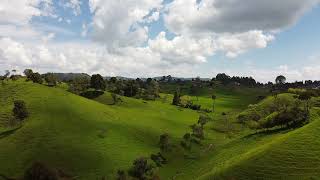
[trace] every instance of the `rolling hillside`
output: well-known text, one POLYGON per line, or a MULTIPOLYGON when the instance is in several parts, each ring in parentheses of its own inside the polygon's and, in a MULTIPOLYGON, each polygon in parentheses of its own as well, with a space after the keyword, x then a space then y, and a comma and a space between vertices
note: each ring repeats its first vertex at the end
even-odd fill
MULTIPOLYGON (((12 177, 20 177, 26 168, 35 161, 41 161, 52 167, 60 169, 78 179, 95 179, 105 176, 113 179, 117 169, 128 169, 131 165, 133 160, 141 156, 149 157, 151 153, 159 152, 158 142, 160 134, 169 133, 171 142, 178 147, 182 137, 186 132, 190 132, 189 126, 197 122, 199 116, 199 112, 176 107, 170 104, 172 95, 162 94, 160 99, 153 101, 147 101, 131 98, 121 97, 123 102, 116 105, 111 105, 111 96, 107 92, 98 98, 91 100, 69 93, 63 88, 52 88, 20 80, 15 82, 10 81, 0 87, 1 106, 0 113, 0 173, 12 177), (22 98, 26 103, 31 116, 24 123, 12 125, 10 120, 13 101, 22 98)), ((319 130, 318 109, 313 109, 312 123, 302 128, 289 132, 276 132, 272 134, 257 134, 235 122, 235 116, 249 105, 256 102, 256 97, 261 94, 255 90, 248 91, 230 92, 226 90, 217 90, 216 112, 213 117, 214 121, 205 126, 205 139, 201 146, 197 146, 189 152, 185 152, 180 149, 168 155, 168 164, 159 169, 160 179, 196 179, 200 177, 206 179, 247 179, 248 177, 281 178, 287 173, 292 177, 310 178, 319 176, 315 170, 320 168, 318 162, 319 156, 319 130), (225 119, 220 115, 225 111, 233 126, 233 132, 229 135, 222 131, 225 119), (210 146, 214 147, 208 150, 210 146)), ((184 97, 192 100, 206 108, 210 108, 212 101, 208 93, 198 97, 184 97)))
MULTIPOLYGON (((57 167, 81 179, 91 179, 104 176, 112 176, 119 169, 127 169, 135 158, 142 156, 148 156, 159 151, 158 144, 159 136, 163 133, 169 133, 174 143, 178 144, 182 136, 189 130, 189 126, 197 121, 199 114, 194 111, 180 108, 170 105, 170 100, 165 101, 159 100, 154 102, 122 97, 124 102, 116 106, 106 105, 110 95, 107 93, 94 101, 77 96, 59 88, 52 88, 21 80, 7 83, 0 88, 1 105, 0 116, 1 127, 0 132, 0 147, 0 173, 4 173, 8 176, 16 177, 21 175, 26 167, 35 161, 44 162, 53 167, 57 167), (8 127, 13 106, 13 101, 18 99, 25 100, 31 116, 23 124, 12 127, 8 127)), ((219 140, 225 138, 224 134, 213 132, 208 126, 207 141, 226 143, 219 140)), ((164 171, 161 176, 168 177, 176 172, 164 171)), ((183 166, 186 161, 182 160, 177 166, 183 166)), ((226 105, 225 110, 233 110, 226 105)), ((221 107, 225 107, 222 102, 221 107)))
POLYGON ((270 134, 264 134, 248 136, 230 144, 233 147, 228 150, 231 151, 238 151, 238 155, 234 154, 231 158, 212 168, 211 172, 200 178, 203 179, 248 179, 255 177, 254 179, 319 179, 320 175, 319 171, 320 167, 320 108, 314 108, 311 112, 311 120, 310 124, 298 129, 288 132, 277 132, 270 134), (256 145, 252 145, 253 141, 256 145))

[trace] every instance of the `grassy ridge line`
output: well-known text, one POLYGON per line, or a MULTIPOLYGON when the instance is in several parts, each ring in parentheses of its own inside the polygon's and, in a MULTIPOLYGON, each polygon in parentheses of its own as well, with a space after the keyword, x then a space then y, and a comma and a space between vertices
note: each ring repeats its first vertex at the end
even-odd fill
POLYGON ((261 179, 316 179, 320 177, 320 124, 319 109, 313 109, 311 117, 312 118, 312 122, 304 127, 291 132, 287 133, 275 138, 270 142, 266 143, 237 156, 225 162, 222 166, 214 168, 211 173, 208 173, 199 179, 230 179, 234 178, 239 179, 246 179, 254 177, 261 179))

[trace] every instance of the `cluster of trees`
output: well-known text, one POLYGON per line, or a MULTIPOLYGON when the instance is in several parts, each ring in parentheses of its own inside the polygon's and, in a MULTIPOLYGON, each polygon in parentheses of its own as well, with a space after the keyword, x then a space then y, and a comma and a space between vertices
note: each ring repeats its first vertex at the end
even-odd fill
POLYGON ((183 137, 182 142, 181 140, 180 145, 185 149, 190 150, 192 146, 193 143, 198 144, 200 144, 203 139, 205 138, 204 133, 204 127, 208 122, 212 120, 212 118, 207 115, 203 114, 201 115, 200 115, 197 123, 190 126, 191 130, 191 132, 186 133, 183 137))
POLYGON ((259 130, 264 129, 285 128, 302 126, 303 124, 308 123, 309 117, 309 113, 311 106, 310 101, 312 97, 316 95, 313 90, 289 90, 293 93, 296 93, 296 95, 276 95, 272 98, 262 104, 250 106, 248 110, 244 113, 242 113, 237 117, 240 122, 248 124, 250 128, 259 130))
POLYGON ((139 78, 135 80, 124 80, 113 77, 106 81, 100 74, 95 74, 89 78, 85 76, 78 77, 69 82, 69 90, 74 93, 79 94, 83 93, 89 90, 89 88, 93 88, 97 91, 103 91, 107 90, 113 93, 113 98, 115 102, 118 100, 117 95, 125 96, 129 97, 142 98, 148 100, 153 100, 159 97, 160 89, 158 82, 154 79, 148 78, 147 81, 143 81, 139 78))
POLYGON ((116 179, 119 180, 126 180, 130 178, 128 176, 141 180, 156 180, 160 179, 160 178, 157 173, 156 170, 155 166, 154 166, 148 162, 148 159, 144 157, 141 157, 134 160, 132 166, 128 171, 128 175, 127 174, 125 171, 120 170, 117 172, 117 176, 116 179))
POLYGON ((123 80, 112 77, 107 82, 108 86, 108 90, 114 93, 125 96, 129 97, 133 97, 140 98, 148 100, 154 100, 159 97, 160 89, 158 82, 156 80, 149 78, 145 81, 144 81, 139 78, 135 80, 123 80))
POLYGON ((261 84, 256 82, 256 80, 251 77, 241 77, 235 76, 231 77, 228 75, 224 73, 218 73, 215 78, 212 79, 212 81, 218 81, 222 83, 223 85, 227 85, 232 83, 236 83, 236 84, 245 86, 252 87, 259 85, 261 85, 261 84))

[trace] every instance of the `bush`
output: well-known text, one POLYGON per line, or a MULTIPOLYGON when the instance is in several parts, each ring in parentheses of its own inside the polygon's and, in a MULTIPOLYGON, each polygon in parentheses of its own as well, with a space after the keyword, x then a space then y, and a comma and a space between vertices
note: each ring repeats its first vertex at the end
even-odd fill
POLYGON ((160 146, 160 150, 164 152, 167 151, 171 150, 170 149, 169 136, 166 132, 165 134, 160 135, 159 146, 160 146))
POLYGON ((211 118, 209 116, 205 115, 200 115, 198 122, 199 125, 200 123, 201 127, 202 127, 210 121, 211 121, 211 118))
POLYGON ((140 180, 146 180, 148 179, 154 175, 153 169, 154 167, 148 163, 147 159, 143 157, 141 157, 133 161, 133 166, 129 171, 129 175, 133 177, 138 178, 140 180))
POLYGON ((193 130, 192 136, 196 137, 200 139, 204 139, 204 131, 203 126, 202 126, 195 124, 189 127, 193 128, 192 129, 192 132, 193 130))
POLYGON ((30 80, 34 83, 42 84, 43 82, 43 80, 40 74, 38 73, 34 73, 30 75, 30 80))
POLYGON ((153 160, 155 164, 159 167, 163 166, 162 165, 162 164, 166 164, 167 162, 166 158, 163 157, 161 153, 157 153, 159 154, 151 154, 150 156, 151 160, 153 160))
POLYGON ((16 119, 23 120, 28 117, 29 114, 28 113, 25 102, 21 100, 18 100, 14 101, 14 103, 13 114, 16 119))
POLYGON ((41 163, 37 162, 35 162, 30 168, 25 171, 24 178, 22 179, 27 180, 58 180, 58 174, 55 170, 51 169, 45 165, 41 163))
POLYGON ((104 92, 102 91, 88 91, 80 93, 80 96, 90 99, 93 99, 98 97, 104 94, 104 92))
POLYGON ((46 74, 45 75, 45 81, 47 82, 48 86, 52 87, 57 85, 57 77, 52 73, 48 73, 46 74))
POLYGON ((116 180, 127 180, 128 179, 127 176, 126 172, 122 170, 118 170, 117 173, 116 180))

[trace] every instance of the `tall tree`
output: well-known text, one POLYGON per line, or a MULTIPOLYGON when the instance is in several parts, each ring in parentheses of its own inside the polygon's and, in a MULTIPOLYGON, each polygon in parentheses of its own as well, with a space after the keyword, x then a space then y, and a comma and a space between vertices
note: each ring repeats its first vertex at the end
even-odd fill
POLYGON ((24 73, 27 78, 27 80, 30 79, 30 78, 33 73, 34 72, 30 69, 26 69, 25 68, 24 73))
POLYGON ((179 105, 181 101, 180 97, 180 93, 179 90, 176 90, 174 94, 174 95, 172 103, 174 105, 179 105))
POLYGON ((46 74, 45 75, 45 81, 47 82, 48 86, 56 86, 57 84, 57 77, 52 73, 48 73, 46 74))
POLYGON ((103 78, 100 74, 94 74, 96 75, 92 75, 90 83, 91 87, 95 89, 96 90, 105 90, 106 88, 106 84, 103 78))
POLYGON ((82 76, 84 77, 78 76, 80 77, 77 77, 70 82, 69 87, 69 91, 76 94, 79 94, 85 91, 89 88, 90 84, 90 79, 86 77, 82 76))
POLYGON ((286 80, 286 77, 282 75, 278 75, 280 76, 277 76, 275 82, 277 83, 275 84, 281 85, 285 84, 286 80))
POLYGON ((30 77, 30 80, 34 83, 42 84, 43 82, 43 80, 40 74, 38 73, 32 73, 30 77))

